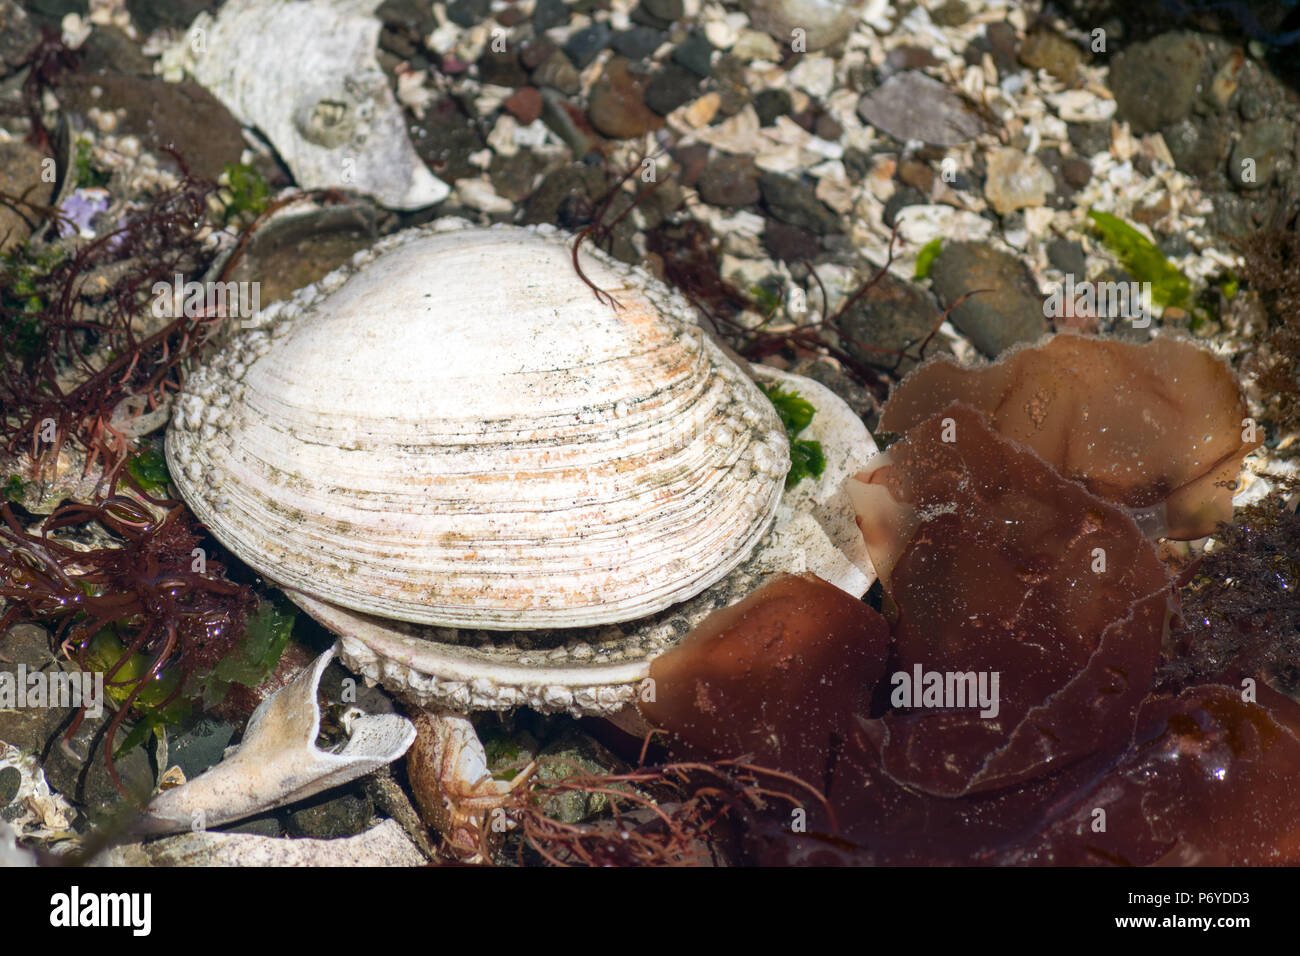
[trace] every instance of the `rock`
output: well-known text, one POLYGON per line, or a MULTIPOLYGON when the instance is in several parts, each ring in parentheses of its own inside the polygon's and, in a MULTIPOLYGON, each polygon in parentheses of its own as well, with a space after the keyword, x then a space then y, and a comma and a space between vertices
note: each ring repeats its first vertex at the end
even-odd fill
POLYGON ((421 0, 384 0, 375 11, 375 16, 388 28, 411 37, 426 37, 436 29, 437 22, 434 18, 431 5, 421 0))
POLYGON ((892 228, 896 221, 899 212, 909 206, 926 204, 928 200, 927 196, 915 187, 903 185, 894 192, 886 202, 882 211, 882 219, 885 225, 892 228))
POLYGON ((949 307, 963 295, 974 290, 990 290, 972 295, 950 312, 950 320, 985 356, 994 357, 1015 343, 1036 341, 1046 330, 1042 297, 1030 272, 1018 258, 983 243, 957 241, 944 244, 932 267, 933 288, 942 303, 949 307))
POLYGON ((599 150, 605 142, 592 126, 585 112, 554 89, 543 89, 542 93, 543 101, 542 121, 566 144, 575 156, 583 157, 594 150, 599 150))
POLYGON ((1115 56, 1110 73, 1109 82, 1117 104, 1117 117, 1128 120, 1134 134, 1146 134, 1186 118, 1192 110, 1208 60, 1208 48, 1203 39, 1194 33, 1177 32, 1165 34, 1147 42, 1132 45, 1115 56))
POLYGON ((1018 36, 1015 28, 1005 21, 999 21, 987 25, 985 34, 994 64, 1000 76, 1004 77, 1018 70, 1018 36))
POLYGON ((327 793, 314 798, 305 805, 288 814, 285 826, 288 833, 294 836, 323 839, 334 839, 353 836, 366 830, 374 813, 373 803, 366 797, 347 792, 332 797, 327 793))
POLYGON ((744 0, 742 5, 749 13, 753 26, 768 33, 782 44, 801 45, 799 52, 816 51, 841 43, 858 25, 863 17, 863 0, 744 0))
POLYGON ((793 108, 791 95, 786 90, 772 89, 766 89, 759 92, 754 99, 754 107, 762 126, 769 126, 773 125, 777 117, 789 114, 793 108))
POLYGON ((524 208, 523 224, 554 223, 561 218, 560 210, 567 205, 582 204, 590 207, 592 197, 598 193, 602 186, 600 172, 578 162, 556 170, 546 175, 536 192, 530 197, 524 208))
POLYGON ((999 147, 990 151, 987 158, 987 171, 984 191, 987 199, 997 213, 1004 216, 1018 209, 1042 206, 1056 185, 1053 177, 1037 158, 1014 149, 999 147))
POLYGON ((515 88, 524 85, 528 79, 514 52, 510 49, 499 51, 493 50, 489 45, 476 63, 480 82, 499 86, 515 88))
POLYGON ((37 31, 26 11, 13 0, 0 0, 0 76, 7 75, 20 64, 35 46, 38 39, 37 31))
POLYGON ((481 22, 488 17, 490 10, 490 0, 452 0, 447 6, 446 10, 448 19, 462 27, 471 27, 481 22))
POLYGON ((134 26, 144 37, 160 28, 166 27, 186 29, 201 12, 214 12, 221 4, 222 0, 127 0, 125 5, 134 26))
POLYGON ((744 62, 730 54, 722 54, 714 65, 712 75, 713 83, 721 98, 718 111, 724 116, 732 116, 744 109, 751 102, 753 97, 744 62))
POLYGON ((1084 250, 1079 242, 1058 237, 1049 241, 1046 247, 1046 253, 1050 264, 1065 274, 1074 276, 1077 281, 1082 281, 1086 276, 1086 260, 1084 250))
POLYGON ((1188 117, 1164 129, 1163 136, 1177 168, 1189 175, 1204 179, 1226 173, 1233 130, 1233 125, 1229 119, 1219 115, 1188 117))
POLYGON ((645 92, 645 105, 660 115, 666 115, 695 97, 699 90, 700 80, 695 74, 676 64, 669 64, 652 78, 645 92))
POLYGON ((640 70, 632 70, 627 58, 615 57, 609 61, 592 91, 588 109, 588 115, 594 128, 604 135, 614 139, 628 139, 645 133, 662 125, 662 120, 645 105, 645 92, 650 79, 640 70))
POLYGON ((18 794, 22 780, 22 773, 16 767, 6 766, 0 770, 0 815, 5 810, 18 794))
POLYGON ((519 62, 526 69, 531 71, 536 69, 553 53, 559 50, 556 44, 544 35, 527 40, 522 43, 519 49, 519 62))
POLYGON ((614 35, 610 44, 616 52, 632 60, 648 59, 669 36, 666 32, 642 25, 637 25, 614 35))
POLYGON ((1265 120, 1253 123, 1246 127, 1233 150, 1229 166, 1228 177, 1235 187, 1242 190, 1258 190, 1270 185, 1281 170, 1290 163, 1295 154, 1295 126, 1281 120, 1265 120))
POLYGON ((685 67, 697 76, 703 78, 708 77, 712 71, 712 59, 713 47, 701 30, 692 33, 673 50, 672 61, 685 67))
POLYGON ((561 50, 554 49, 533 72, 532 79, 536 85, 553 89, 567 96, 576 95, 580 88, 580 75, 568 58, 561 50))
POLYGON ((418 155, 440 179, 449 182, 479 174, 480 169, 469 161, 470 155, 484 148, 485 143, 473 121, 463 111, 457 102, 449 96, 442 96, 427 107, 421 119, 408 114, 408 133, 418 155))
POLYGON ((814 187, 794 178, 775 173, 765 172, 760 175, 759 186, 764 203, 774 218, 791 225, 806 229, 816 234, 823 234, 842 231, 837 216, 817 198, 814 187))
POLYGON ((184 772, 186 779, 192 779, 219 762, 234 736, 235 728, 230 723, 208 717, 199 717, 190 727, 168 738, 168 762, 170 766, 177 766, 184 772))
POLYGON ((539 33, 567 23, 571 16, 571 9, 561 0, 537 0, 532 17, 534 29, 539 33))
POLYGON ((886 57, 886 66, 889 73, 937 67, 942 62, 926 48, 912 45, 903 45, 892 49, 886 57))
POLYGON ((932 21, 936 24, 943 27, 954 27, 964 25, 970 19, 970 11, 962 0, 947 0, 938 7, 932 10, 930 14, 932 21))
POLYGON ((543 104, 541 94, 535 87, 525 86, 520 88, 503 102, 503 107, 518 120, 521 125, 527 126, 540 117, 543 104))
POLYGON ((790 263, 794 263, 815 258, 821 251, 821 243, 815 234, 805 229, 783 223, 773 219, 767 219, 763 236, 764 247, 774 259, 790 263))
MULTIPOLYGON (((920 288, 889 273, 885 273, 839 320, 845 346, 848 352, 864 364, 889 369, 900 375, 905 374, 917 364, 912 358, 873 350, 864 346, 902 351, 924 340, 937 327, 941 311, 933 295, 920 288)), ((926 348, 923 357, 951 353, 944 337, 936 334, 926 348)))
MULTIPOLYGON (((43 176, 44 170, 54 171, 53 163, 44 163, 45 154, 19 141, 0 143, 0 194, 21 198, 38 206, 48 206, 53 198, 54 183, 53 176, 43 176)), ((7 251, 27 239, 31 232, 47 218, 42 213, 18 204, 12 205, 0 203, 0 253, 7 251)))
POLYGON ((751 157, 724 155, 712 161, 707 165, 697 185, 701 198, 712 205, 727 207, 742 207, 758 202, 760 195, 758 182, 759 172, 751 157))
POLYGON ((159 153, 164 146, 176 149, 196 176, 213 180, 219 177, 227 164, 239 162, 244 146, 242 127, 226 107, 204 88, 192 82, 168 83, 158 78, 110 74, 90 75, 68 74, 61 79, 59 89, 61 100, 66 108, 83 113, 92 108, 125 111, 117 132, 136 134, 146 148, 159 153))
POLYGON ((1084 158, 1090 157, 1108 150, 1111 136, 1109 122, 1099 122, 1095 123, 1067 123, 1067 134, 1076 151, 1084 158))
POLYGON ((863 96, 856 108, 862 119, 901 142, 919 140, 933 145, 954 146, 968 141, 984 130, 985 124, 966 101, 939 82, 920 72, 910 71, 891 76, 875 90, 863 96))
POLYGON ((1034 29, 1020 45, 1018 56, 1021 63, 1033 69, 1042 69, 1066 85, 1073 85, 1077 78, 1079 69, 1084 61, 1084 55, 1073 42, 1049 29, 1034 29))
POLYGON ((83 73, 123 73, 145 76, 153 76, 153 61, 142 52, 140 45, 119 29, 110 25, 98 25, 79 50, 82 56, 81 69, 83 73))
POLYGON ((683 0, 643 0, 642 6, 653 16, 665 21, 671 22, 680 19, 684 16, 684 5, 683 0))
POLYGON ((495 190, 499 195, 517 203, 523 201, 532 193, 534 180, 542 168, 542 161, 533 150, 521 149, 509 158, 495 153, 489 171, 489 175, 495 190))
POLYGON ((878 422, 880 407, 874 396, 843 371, 836 362, 821 356, 802 358, 789 368, 791 372, 814 380, 825 386, 843 400, 864 423, 869 431, 874 432, 878 422))
POLYGON ((578 69, 582 69, 589 65, 596 57, 599 52, 607 46, 612 36, 612 31, 607 22, 597 22, 572 34, 563 47, 565 53, 578 69))
MULTIPOLYGON (((576 730, 570 730, 545 746, 538 754, 537 777, 542 780, 558 780, 578 775, 601 776, 626 771, 625 765, 592 738, 576 730)), ((577 824, 602 811, 608 804, 608 796, 578 789, 559 793, 547 800, 542 809, 547 816, 565 823, 577 824)))

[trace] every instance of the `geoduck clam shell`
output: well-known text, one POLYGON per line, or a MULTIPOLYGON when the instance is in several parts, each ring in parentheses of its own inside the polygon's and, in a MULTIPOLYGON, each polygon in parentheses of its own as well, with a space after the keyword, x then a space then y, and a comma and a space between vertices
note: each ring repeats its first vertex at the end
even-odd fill
POLYGON ((582 271, 621 304, 617 311, 599 301, 573 270, 568 239, 549 227, 472 228, 457 220, 390 236, 317 283, 268 308, 211 363, 189 377, 166 440, 172 475, 190 507, 224 545, 268 579, 315 600, 367 615, 427 625, 488 629, 587 627, 647 616, 698 594, 744 561, 772 522, 789 462, 787 440, 771 403, 695 322, 687 302, 640 271, 583 247, 582 271))

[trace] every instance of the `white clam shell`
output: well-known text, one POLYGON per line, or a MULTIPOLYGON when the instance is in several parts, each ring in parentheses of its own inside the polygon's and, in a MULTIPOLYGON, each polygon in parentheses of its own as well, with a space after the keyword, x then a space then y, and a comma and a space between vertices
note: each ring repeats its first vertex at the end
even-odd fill
POLYGON ((696 595, 743 561, 773 521, 789 462, 787 441, 771 403, 698 327, 685 301, 641 272, 584 249, 581 267, 622 309, 605 306, 574 272, 566 238, 548 227, 482 229, 446 223, 389 237, 325 279, 261 314, 261 326, 240 336, 188 381, 166 440, 171 472, 186 501, 217 538, 248 564, 280 585, 364 614, 424 624, 485 629, 583 627, 642 617, 696 595))

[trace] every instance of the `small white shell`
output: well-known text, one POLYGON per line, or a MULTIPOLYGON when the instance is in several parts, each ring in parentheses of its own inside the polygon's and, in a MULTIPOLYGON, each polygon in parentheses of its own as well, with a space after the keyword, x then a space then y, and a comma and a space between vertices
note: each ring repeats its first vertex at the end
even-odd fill
POLYGON ((173 478, 198 517, 241 559, 279 584, 355 611, 403 621, 484 629, 578 627, 639 618, 691 597, 724 576, 747 556, 772 521, 789 465, 787 438, 770 402, 697 326, 685 301, 641 272, 583 250, 583 272, 623 306, 617 311, 601 303, 575 273, 566 239, 551 228, 466 228, 445 223, 389 237, 316 285, 263 312, 262 328, 236 338, 214 362, 191 376, 166 442, 173 478))

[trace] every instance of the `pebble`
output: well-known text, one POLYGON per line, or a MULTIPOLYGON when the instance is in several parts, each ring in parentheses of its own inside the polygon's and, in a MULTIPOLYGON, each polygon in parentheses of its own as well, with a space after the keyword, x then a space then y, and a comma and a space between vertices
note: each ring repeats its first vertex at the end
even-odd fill
POLYGON ((580 88, 580 75, 567 56, 558 49, 554 49, 533 72, 532 80, 537 86, 548 87, 567 96, 577 95, 580 88))
POLYGON ((1018 56, 1020 63, 1033 69, 1041 69, 1068 86, 1076 81, 1084 59, 1082 51, 1071 41, 1051 30, 1037 29, 1030 32, 1020 45, 1018 56))
POLYGON ((564 45, 564 51, 577 68, 582 69, 589 65, 596 57, 599 52, 607 46, 612 36, 612 29, 607 22, 597 22, 573 33, 564 45))
POLYGON ((882 211, 882 220, 886 226, 892 228, 900 211, 909 206, 925 204, 927 200, 927 196, 915 187, 904 185, 895 191, 886 202, 882 211))
POLYGON ((823 234, 842 231, 838 217, 816 197, 814 188, 798 179, 776 173, 764 172, 759 176, 759 188, 765 205, 772 216, 782 222, 808 230, 816 234, 823 234))
MULTIPOLYGON (((45 154, 19 141, 0 144, 0 193, 9 196, 26 197, 29 201, 38 205, 47 205, 52 201, 54 186, 53 177, 43 178, 43 169, 53 170, 53 163, 44 164, 45 154)), ((25 241, 33 229, 30 224, 45 221, 43 216, 21 207, 17 210, 6 204, 0 204, 0 254, 25 241)))
POLYGON ((696 31, 692 33, 673 50, 672 61, 685 67, 697 76, 703 78, 708 77, 712 71, 712 64, 711 60, 714 48, 703 32, 696 31))
POLYGON ((759 171, 750 157, 743 156, 723 155, 708 163, 696 186, 701 198, 712 205, 727 207, 740 207, 756 203, 760 200, 759 171))
POLYGON ((643 0, 641 6, 651 15, 665 21, 671 22, 683 18, 685 11, 683 0, 643 0))
POLYGON ((470 27, 480 23, 489 16, 490 8, 490 0, 452 0, 446 7, 447 18, 456 24, 463 27, 470 27))
POLYGON ((560 211, 562 207, 578 204, 590 204, 591 198, 603 188, 603 178, 599 170, 580 163, 574 163, 553 171, 545 176, 538 188, 528 200, 524 207, 523 224, 554 223, 560 219, 560 211))
POLYGON ((1055 186, 1054 178, 1038 159, 1015 149, 1000 147, 990 150, 987 156, 987 172, 984 190, 986 198, 997 213, 1004 216, 1018 209, 1043 205, 1055 186))
POLYGON ((1036 341, 1046 330, 1042 296, 1031 273, 1017 257, 981 242, 944 242, 932 268, 933 289, 945 306, 950 306, 963 295, 976 289, 991 290, 972 295, 950 312, 950 321, 986 356, 995 357, 1013 344, 1036 341))
POLYGON ((497 51, 488 46, 478 60, 477 65, 480 83, 513 88, 524 85, 529 78, 512 50, 497 51))
POLYGON ((526 69, 531 71, 537 68, 559 48, 549 37, 542 35, 525 41, 521 44, 518 55, 520 64, 526 69))
POLYGON ((1207 45, 1197 34, 1175 31, 1129 47, 1114 56, 1108 82, 1117 104, 1117 116, 1128 121, 1135 136, 1149 133, 1187 118, 1199 93, 1208 55, 1207 45))
POLYGON ((970 19, 970 11, 962 0, 947 0, 939 6, 931 11, 930 16, 932 21, 936 24, 943 27, 956 27, 964 24, 970 19))
POLYGON ((541 116, 543 102, 540 91, 530 86, 522 86, 503 102, 503 107, 523 125, 529 125, 541 116))
POLYGON ((1067 123, 1067 135, 1075 150, 1083 157, 1090 157, 1108 150, 1110 142, 1110 124, 1102 122, 1088 123, 1072 123, 1067 123))
POLYGON ((857 108, 860 117, 878 129, 902 142, 918 140, 934 145, 953 146, 967 142, 984 130, 985 124, 963 99, 951 91, 942 83, 922 73, 911 71, 890 76, 878 88, 862 97, 857 108))
POLYGON ((649 79, 644 73, 630 69, 630 61, 622 57, 615 57, 607 63, 601 76, 592 89, 587 115, 597 131, 613 139, 628 139, 645 133, 662 125, 662 120, 645 105, 644 98, 649 79))
POLYGON ((533 29, 539 33, 567 23, 571 16, 571 12, 567 5, 561 0, 537 0, 532 17, 533 29))
POLYGON ((0 0, 0 76, 6 75, 22 62, 35 45, 39 37, 35 26, 24 9, 13 0, 0 0))
MULTIPOLYGON (((157 29, 167 27, 186 29, 201 12, 214 13, 221 5, 222 0, 127 0, 125 6, 131 17, 132 23, 142 36, 146 36, 157 29)), ((83 17, 85 5, 81 4, 83 17)))
POLYGON ((534 180, 542 168, 542 161, 533 150, 522 149, 507 157, 495 152, 489 171, 490 178, 497 194, 518 203, 523 201, 532 193, 534 180))
POLYGON ((1005 76, 1018 70, 1018 38, 1015 28, 1005 21, 999 21, 987 25, 985 35, 994 64, 1000 76, 1005 76))
MULTIPOLYGON (((941 311, 933 295, 917 286, 890 273, 886 273, 847 310, 838 323, 844 332, 844 340, 847 351, 864 364, 890 369, 902 376, 918 364, 909 357, 874 351, 864 346, 901 351, 921 341, 934 330, 938 323, 941 311)), ((943 336, 937 334, 926 348, 924 355, 947 354, 951 351, 943 336)))
POLYGON ((1077 281, 1082 281, 1086 276, 1086 259, 1084 249, 1078 241, 1058 237, 1049 241, 1046 246, 1046 254, 1051 265, 1065 274, 1074 276, 1077 281))
POLYGON ((645 93, 645 105, 660 115, 666 115, 695 97, 699 93, 700 81, 698 76, 681 66, 671 63, 652 77, 645 93))
POLYGON ((484 148, 485 142, 472 120, 450 96, 442 96, 427 107, 423 117, 416 118, 408 114, 408 132, 418 155, 438 177, 450 183, 460 178, 477 176, 480 170, 470 159, 470 155, 484 148))
POLYGON ((616 52, 632 60, 649 58, 667 39, 667 33, 644 25, 635 25, 627 30, 615 34, 610 44, 616 52))
POLYGON ((193 779, 220 761, 235 732, 235 727, 226 721, 205 716, 199 718, 180 733, 168 736, 168 764, 180 767, 187 779, 193 779))
POLYGON ((345 792, 335 797, 332 791, 311 799, 306 805, 295 809, 286 816, 285 828, 292 836, 322 839, 333 839, 349 837, 364 832, 368 827, 374 812, 373 802, 367 797, 345 792))
POLYGON ((922 47, 911 45, 904 45, 893 48, 887 55, 885 63, 889 73, 910 70, 915 70, 938 67, 942 62, 928 50, 922 47))
POLYGON ((789 114, 793 108, 792 96, 786 90, 774 89, 764 89, 754 96, 754 107, 761 125, 765 127, 773 125, 777 117, 789 114))
POLYGON ((763 235, 763 245, 772 257, 780 261, 791 263, 814 259, 821 251, 821 245, 817 236, 810 231, 771 219, 767 219, 763 235))

